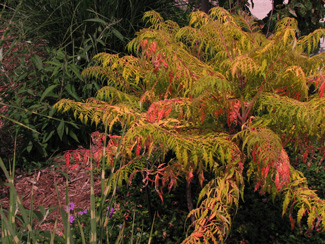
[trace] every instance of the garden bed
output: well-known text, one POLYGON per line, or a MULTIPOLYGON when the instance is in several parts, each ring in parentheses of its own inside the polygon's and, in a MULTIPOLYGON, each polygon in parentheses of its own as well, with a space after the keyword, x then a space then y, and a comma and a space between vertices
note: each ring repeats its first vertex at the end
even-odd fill
MULTIPOLYGON (((66 203, 66 180, 63 172, 66 172, 66 167, 61 158, 57 158, 54 164, 46 168, 36 171, 31 174, 24 173, 17 170, 15 178, 15 187, 18 194, 21 198, 23 205, 26 209, 30 209, 31 203, 31 199, 33 199, 33 210, 39 210, 39 206, 42 206, 46 209, 56 209, 50 213, 45 221, 40 225, 36 224, 35 228, 52 231, 53 229, 55 220, 58 219, 57 234, 63 233, 63 226, 61 216, 58 206, 64 206, 66 203), (55 183, 57 185, 58 193, 56 189, 55 183)), ((69 202, 73 202, 78 209, 90 209, 90 173, 86 165, 80 165, 76 168, 69 171, 69 184, 68 188, 69 194, 69 202)), ((0 200, 4 209, 9 209, 9 188, 3 184, 0 187, 0 200)), ((100 194, 100 178, 94 176, 94 187, 96 196, 100 194)))

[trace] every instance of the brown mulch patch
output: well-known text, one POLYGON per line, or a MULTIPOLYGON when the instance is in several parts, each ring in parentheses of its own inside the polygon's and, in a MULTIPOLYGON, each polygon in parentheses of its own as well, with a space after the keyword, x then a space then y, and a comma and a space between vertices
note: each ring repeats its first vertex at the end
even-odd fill
MULTIPOLYGON (((53 165, 47 168, 36 171, 29 175, 25 173, 20 174, 17 172, 15 179, 15 187, 18 194, 21 198, 23 205, 26 209, 30 209, 31 200, 31 196, 33 196, 33 210, 39 210, 39 206, 43 206, 46 210, 51 207, 53 208, 61 205, 63 207, 66 203, 66 179, 63 172, 66 172, 66 167, 64 163, 62 163, 63 159, 56 159, 58 162, 57 166, 53 165), (57 193, 55 183, 57 184, 59 195, 57 193)), ((90 166, 80 165, 76 168, 69 171, 69 182, 68 186, 69 198, 69 202, 75 203, 75 208, 80 209, 90 209, 90 173, 88 167, 90 166)), ((53 231, 55 219, 58 219, 57 230, 57 234, 63 233, 63 225, 59 208, 56 208, 40 226, 37 222, 34 228, 36 229, 53 231)), ((5 209, 9 209, 9 187, 2 184, 0 187, 0 198, 1 206, 5 209)), ((95 176, 94 181, 95 194, 96 196, 100 195, 100 178, 95 176)))

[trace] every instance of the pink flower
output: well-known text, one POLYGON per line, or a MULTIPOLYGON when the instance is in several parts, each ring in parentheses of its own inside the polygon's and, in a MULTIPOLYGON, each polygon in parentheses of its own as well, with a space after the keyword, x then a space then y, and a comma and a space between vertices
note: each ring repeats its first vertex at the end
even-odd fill
POLYGON ((79 211, 78 214, 81 215, 88 213, 87 212, 87 208, 82 211, 79 211))
POLYGON ((73 222, 75 219, 73 215, 70 215, 70 223, 74 223, 73 222))
POLYGON ((109 207, 108 205, 107 210, 110 210, 109 217, 110 219, 115 211, 113 207, 109 207))
POLYGON ((71 211, 74 209, 75 205, 75 204, 71 202, 66 206, 64 207, 65 211, 67 211, 67 207, 68 207, 68 211, 72 210, 71 211))

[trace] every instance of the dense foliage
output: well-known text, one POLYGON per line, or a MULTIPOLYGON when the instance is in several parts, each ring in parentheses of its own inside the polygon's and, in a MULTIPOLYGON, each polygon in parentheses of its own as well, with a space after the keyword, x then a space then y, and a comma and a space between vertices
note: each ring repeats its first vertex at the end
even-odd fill
POLYGON ((176 7, 171 0, 151 1, 90 1, 86 0, 78 1, 61 1, 7 0, 1 6, 0 17, 1 21, 0 56, 1 79, 0 90, 0 99, 1 123, 5 123, 0 132, 0 142, 1 148, 0 155, 5 161, 12 160, 14 153, 19 166, 26 169, 33 169, 44 166, 44 162, 57 153, 70 148, 76 143, 84 145, 89 143, 89 127, 74 122, 68 117, 56 117, 51 106, 63 97, 77 100, 94 95, 102 84, 95 82, 85 82, 80 75, 81 71, 88 66, 93 56, 101 51, 125 52, 125 45, 139 28, 145 24, 141 21, 144 11, 153 9, 163 11, 165 15, 181 21, 186 19, 187 12, 176 7))
POLYGON ((71 55, 75 54, 81 49, 87 49, 88 59, 91 59, 93 55, 101 51, 119 52, 124 51, 125 44, 132 38, 134 34, 143 24, 141 20, 144 12, 150 10, 162 11, 164 15, 179 21, 186 17, 186 13, 175 6, 173 0, 159 0, 155 1, 145 0, 115 0, 111 1, 91 0, 24 0, 20 1, 14 0, 7 0, 8 10, 16 10, 21 22, 25 25, 25 35, 29 38, 35 37, 45 39, 51 47, 63 47, 71 55))
POLYGON ((273 0, 272 3, 272 9, 264 20, 265 24, 266 24, 264 28, 265 32, 269 31, 273 32, 275 26, 277 21, 281 19, 286 17, 290 17, 294 18, 298 21, 298 25, 301 35, 306 35, 321 27, 324 27, 324 23, 322 21, 325 17, 325 6, 323 1, 311 1, 289 0, 286 5, 284 0, 273 0))
POLYGON ((325 86, 323 71, 324 67, 324 54, 309 57, 310 53, 317 47, 320 37, 324 37, 324 29, 319 29, 308 35, 297 39, 297 21, 291 18, 284 18, 278 22, 273 36, 267 39, 248 15, 232 16, 223 8, 217 7, 210 10, 209 16, 202 12, 193 12, 188 26, 182 28, 173 21, 165 20, 155 11, 146 12, 145 17, 151 25, 148 29, 142 29, 127 46, 134 55, 120 57, 116 54, 101 53, 95 56, 96 65, 83 70, 83 77, 107 83, 95 96, 83 101, 63 99, 54 106, 63 113, 69 113, 83 122, 102 126, 111 131, 118 126, 124 131, 118 153, 119 167, 113 165, 115 148, 109 145, 105 149, 107 165, 118 182, 132 182, 135 174, 141 172, 144 182, 153 184, 162 201, 167 188, 171 190, 181 178, 187 182, 186 198, 193 230, 183 243, 222 241, 229 234, 232 216, 244 194, 244 177, 248 177, 260 194, 269 194, 272 199, 282 199, 283 214, 288 214, 291 225, 300 224, 303 217, 307 217, 307 225, 310 230, 320 231, 325 229, 324 201, 309 187, 303 174, 291 165, 285 146, 307 155, 317 150, 324 155, 324 109, 325 101, 323 97, 325 86), (203 188, 198 197, 198 205, 194 209, 192 204, 191 183, 195 178, 203 188), (205 178, 207 174, 213 176, 208 182, 205 178))

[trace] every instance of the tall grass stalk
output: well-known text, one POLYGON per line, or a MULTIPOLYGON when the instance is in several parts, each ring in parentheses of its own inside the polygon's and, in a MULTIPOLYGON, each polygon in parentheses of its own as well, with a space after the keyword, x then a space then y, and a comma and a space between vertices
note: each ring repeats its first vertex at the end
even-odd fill
POLYGON ((91 227, 90 240, 90 244, 96 244, 97 240, 96 224, 96 220, 95 203, 94 186, 93 166, 93 163, 91 159, 90 161, 91 167, 90 171, 91 175, 91 185, 90 202, 91 203, 90 210, 91 210, 90 214, 91 220, 90 218, 91 227))
POLYGON ((54 225, 53 231, 51 233, 50 240, 50 244, 54 244, 55 237, 56 233, 57 223, 58 222, 56 218, 54 225))
POLYGON ((66 178, 66 208, 65 208, 67 216, 66 223, 66 244, 72 244, 73 242, 71 233, 70 224, 70 217, 69 194, 68 190, 69 184, 69 180, 68 169, 67 167, 66 178))
MULTIPOLYGON (((102 169, 101 178, 101 197, 99 213, 100 222, 100 234, 99 232, 100 239, 100 243, 102 243, 103 235, 105 234, 105 230, 104 230, 107 225, 109 216, 103 214, 105 208, 104 204, 106 199, 108 195, 111 190, 111 186, 113 186, 113 192, 109 204, 108 212, 109 214, 112 208, 112 204, 116 191, 116 186, 117 182, 112 182, 112 177, 115 172, 115 168, 119 159, 122 142, 125 133, 126 127, 124 126, 122 130, 122 133, 114 159, 113 168, 112 166, 111 171, 107 182, 106 182, 105 181, 105 168, 106 158, 104 157, 102 158, 101 165, 102 169), (105 183, 106 183, 106 187, 105 189, 105 183), (105 218, 102 217, 105 216, 105 218)), ((103 155, 105 155, 107 142, 107 134, 108 136, 107 126, 105 126, 105 138, 103 151, 103 155)))
MULTIPOLYGON (((2 226, 2 231, 5 238, 5 240, 1 243, 9 243, 12 241, 6 242, 9 232, 13 239, 11 240, 17 243, 18 233, 21 234, 20 232, 17 232, 15 219, 19 208, 19 211, 22 216, 21 222, 23 226, 27 231, 27 243, 30 243, 29 236, 30 236, 34 243, 38 243, 34 232, 32 228, 32 223, 33 219, 28 217, 28 211, 24 208, 20 199, 14 186, 14 174, 11 170, 10 175, 6 168, 1 158, 0 159, 0 166, 4 173, 8 181, 10 188, 10 203, 8 215, 8 220, 2 208, 0 212, 5 225, 2 226)), ((13 166, 12 170, 14 170, 14 162, 13 166)))

